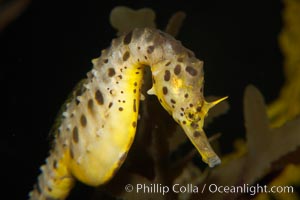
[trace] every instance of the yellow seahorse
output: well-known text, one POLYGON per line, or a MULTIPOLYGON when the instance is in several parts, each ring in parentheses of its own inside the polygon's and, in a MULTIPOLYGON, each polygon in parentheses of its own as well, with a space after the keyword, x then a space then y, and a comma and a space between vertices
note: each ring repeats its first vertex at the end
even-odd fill
POLYGON ((93 68, 87 75, 86 79, 82 81, 73 93, 73 98, 65 105, 55 130, 54 144, 49 156, 46 160, 46 164, 41 167, 42 174, 38 177, 38 181, 30 195, 30 200, 59 199, 65 199, 72 188, 76 179, 88 185, 95 186, 103 184, 111 179, 122 164, 133 141, 136 130, 144 66, 150 66, 153 78, 153 86, 147 94, 156 94, 161 104, 183 129, 188 137, 198 150, 202 157, 203 161, 212 167, 220 163, 220 160, 211 147, 203 130, 204 119, 209 109, 226 98, 209 103, 204 100, 203 93, 204 76, 203 71, 203 62, 194 57, 194 53, 184 47, 170 35, 158 30, 145 28, 143 29, 136 29, 114 40, 109 48, 102 51, 101 57, 92 60, 93 68))

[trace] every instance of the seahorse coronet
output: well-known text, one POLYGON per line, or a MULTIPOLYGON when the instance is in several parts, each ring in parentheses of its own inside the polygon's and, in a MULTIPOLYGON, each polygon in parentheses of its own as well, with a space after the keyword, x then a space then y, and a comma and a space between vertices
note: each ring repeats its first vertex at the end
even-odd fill
POLYGON ((113 40, 110 47, 101 51, 101 57, 92 60, 93 69, 87 73, 87 78, 81 81, 75 88, 56 121, 53 129, 54 135, 53 149, 42 168, 36 186, 30 194, 30 200, 47 199, 66 199, 76 179, 88 185, 95 186, 108 182, 118 170, 126 158, 128 150, 133 142, 139 117, 139 103, 143 98, 141 91, 145 66, 150 66, 153 79, 153 86, 147 93, 157 96, 160 103, 181 127, 202 156, 203 161, 207 163, 212 167, 220 163, 220 160, 211 147, 203 130, 203 124, 205 116, 210 108, 225 98, 209 103, 204 100, 203 93, 204 76, 203 69, 203 62, 197 59, 192 51, 187 49, 178 41, 171 36, 159 30, 147 28, 137 28, 113 40))

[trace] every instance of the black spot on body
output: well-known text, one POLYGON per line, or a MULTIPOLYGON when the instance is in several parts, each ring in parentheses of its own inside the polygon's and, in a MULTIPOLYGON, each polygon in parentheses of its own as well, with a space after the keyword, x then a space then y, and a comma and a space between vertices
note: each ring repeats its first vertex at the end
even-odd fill
POLYGON ((56 169, 57 169, 57 160, 54 160, 53 163, 53 168, 56 169))
POLYGON ((132 124, 133 127, 136 128, 137 123, 134 121, 132 124))
POLYGON ((136 99, 134 99, 133 106, 133 111, 136 112, 136 99))
POLYGON ((78 88, 76 89, 75 94, 75 101, 77 106, 80 102, 77 97, 81 96, 86 90, 86 89, 83 85, 83 84, 78 88))
POLYGON ((169 100, 172 102, 170 103, 176 104, 176 101, 173 99, 169 100))
POLYGON ((151 54, 151 52, 152 54, 155 48, 153 45, 152 46, 148 46, 147 51, 147 53, 151 54))
POLYGON ((123 55, 123 61, 127 61, 130 56, 130 55, 129 51, 126 51, 123 55))
POLYGON ((111 108, 113 104, 114 103, 110 102, 108 108, 111 108))
POLYGON ((108 59, 104 59, 103 63, 104 61, 104 63, 108 63, 108 59))
POLYGON ((75 94, 76 98, 78 96, 81 96, 86 90, 87 89, 83 86, 83 83, 78 83, 81 84, 82 84, 79 88, 76 89, 75 94))
POLYGON ((179 64, 175 66, 174 71, 175 75, 179 75, 181 71, 181 66, 179 64))
POLYGON ((108 71, 108 76, 111 77, 115 75, 116 73, 115 74, 115 69, 113 68, 109 68, 108 71))
POLYGON ((168 91, 167 87, 163 87, 163 93, 165 96, 168 92, 168 91))
POLYGON ((47 187, 48 191, 51 192, 52 192, 52 188, 51 187, 47 187))
POLYGON ((198 124, 194 122, 192 122, 191 125, 191 127, 195 129, 198 128, 198 124))
POLYGON ((197 109, 197 112, 201 112, 201 107, 197 107, 196 111, 197 109))
POLYGON ((119 107, 119 111, 123 111, 123 107, 119 107))
POLYGON ((186 98, 188 98, 188 94, 187 93, 183 96, 186 98))
POLYGON ((183 62, 183 58, 178 58, 177 61, 179 62, 183 62))
POLYGON ((85 115, 83 114, 82 113, 80 120, 81 125, 84 127, 87 125, 87 120, 85 115))
POLYGON ((168 66, 172 63, 170 62, 169 62, 164 65, 167 66, 168 66))
POLYGON ((97 90, 95 94, 95 98, 97 102, 99 105, 103 105, 104 101, 104 99, 102 93, 101 94, 100 90, 97 90))
POLYGON ((76 125, 73 129, 73 141, 76 143, 78 143, 79 139, 78 129, 76 125))
POLYGON ((127 45, 131 42, 132 38, 132 33, 134 32, 130 31, 124 38, 123 42, 126 46, 127 45))
POLYGON ((169 81, 170 79, 170 77, 171 75, 169 70, 166 70, 164 75, 164 79, 165 81, 169 81))
POLYGON ((197 74, 197 70, 196 70, 192 67, 190 66, 188 66, 184 69, 192 76, 196 76, 197 74))
POLYGON ((195 131, 193 134, 193 136, 197 138, 198 137, 202 134, 198 131, 195 131))
POLYGON ((93 110, 93 106, 94 104, 92 99, 89 99, 88 102, 88 108, 89 110, 93 110))

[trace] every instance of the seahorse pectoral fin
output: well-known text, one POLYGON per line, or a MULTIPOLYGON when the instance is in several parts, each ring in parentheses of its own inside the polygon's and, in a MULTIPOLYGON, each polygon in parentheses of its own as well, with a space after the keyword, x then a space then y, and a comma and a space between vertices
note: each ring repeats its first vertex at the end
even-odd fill
POLYGON ((212 148, 205 133, 203 129, 197 128, 195 129, 188 126, 183 128, 186 134, 190 140, 196 148, 202 157, 202 160, 206 163, 211 167, 213 167, 220 164, 221 162, 220 158, 217 155, 212 148))

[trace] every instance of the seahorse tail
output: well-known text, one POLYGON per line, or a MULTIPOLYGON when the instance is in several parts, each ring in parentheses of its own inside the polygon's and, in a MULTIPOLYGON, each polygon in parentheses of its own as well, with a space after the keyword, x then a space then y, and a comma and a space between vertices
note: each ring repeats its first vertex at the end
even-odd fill
POLYGON ((38 178, 38 180, 33 189, 29 194, 29 200, 62 200, 66 198, 73 187, 75 182, 75 178, 71 175, 69 170, 66 164, 66 157, 60 158, 62 159, 57 160, 55 155, 52 152, 46 160, 46 164, 41 167, 41 173, 38 178))

